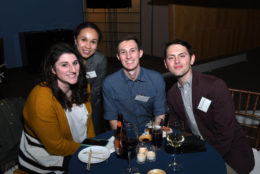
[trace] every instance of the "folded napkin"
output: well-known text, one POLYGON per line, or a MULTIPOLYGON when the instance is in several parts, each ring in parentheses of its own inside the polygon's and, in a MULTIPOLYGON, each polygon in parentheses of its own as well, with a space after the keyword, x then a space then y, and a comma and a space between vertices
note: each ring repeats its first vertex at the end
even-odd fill
POLYGON ((111 153, 115 152, 114 143, 115 138, 116 137, 112 136, 108 139, 108 142, 106 146, 104 147, 107 147, 109 149, 110 153, 111 153))

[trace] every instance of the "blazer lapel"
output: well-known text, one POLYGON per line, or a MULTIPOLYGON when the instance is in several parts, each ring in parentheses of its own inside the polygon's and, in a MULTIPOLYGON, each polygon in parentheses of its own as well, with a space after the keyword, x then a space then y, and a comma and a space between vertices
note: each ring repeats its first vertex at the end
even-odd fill
POLYGON ((193 71, 192 82, 192 102, 194 115, 197 115, 197 107, 199 103, 201 98, 200 83, 199 74, 195 71, 193 71))
POLYGON ((197 108, 201 99, 203 92, 201 86, 203 86, 203 84, 201 84, 200 76, 199 72, 193 71, 192 88, 192 97, 193 111, 196 122, 199 130, 202 136, 205 135, 205 131, 204 126, 205 126, 202 119, 200 118, 200 114, 198 109, 197 108))

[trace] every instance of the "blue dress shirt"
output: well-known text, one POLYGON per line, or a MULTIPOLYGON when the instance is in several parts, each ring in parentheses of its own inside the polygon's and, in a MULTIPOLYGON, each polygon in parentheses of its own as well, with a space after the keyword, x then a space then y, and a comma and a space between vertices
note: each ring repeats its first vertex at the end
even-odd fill
POLYGON ((106 77, 103 84, 103 88, 104 108, 105 109, 104 116, 105 120, 117 120, 118 113, 122 113, 124 121, 135 123, 142 126, 149 121, 155 116, 166 114, 168 110, 166 102, 165 82, 161 74, 155 71, 140 67, 140 74, 134 82, 127 77, 122 69, 106 77))

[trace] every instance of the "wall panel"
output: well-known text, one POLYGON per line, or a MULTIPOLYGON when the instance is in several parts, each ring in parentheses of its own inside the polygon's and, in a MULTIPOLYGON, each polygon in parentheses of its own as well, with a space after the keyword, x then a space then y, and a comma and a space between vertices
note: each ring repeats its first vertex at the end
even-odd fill
POLYGON ((101 44, 99 46, 99 50, 104 54, 109 57, 111 57, 115 56, 115 47, 117 42, 119 38, 126 34, 133 34, 137 36, 139 38, 141 37, 140 10, 140 1, 138 0, 132 0, 132 7, 130 8, 121 8, 113 9, 115 8, 107 9, 100 9, 86 8, 85 11, 85 21, 90 21, 96 23, 100 28, 103 34, 103 40, 101 44))
MULTIPOLYGON (((170 31, 174 34, 170 34, 170 39, 181 38, 189 41, 192 45, 196 54, 197 60, 201 60, 240 52, 255 48, 260 46, 260 33, 258 32, 260 28, 260 15, 259 8, 243 7, 231 7, 233 6, 225 7, 218 6, 216 7, 212 7, 200 5, 192 5, 170 4, 170 8, 169 16, 174 20, 169 21, 170 31)), ((255 0, 251 0, 250 2, 256 1, 255 0)))

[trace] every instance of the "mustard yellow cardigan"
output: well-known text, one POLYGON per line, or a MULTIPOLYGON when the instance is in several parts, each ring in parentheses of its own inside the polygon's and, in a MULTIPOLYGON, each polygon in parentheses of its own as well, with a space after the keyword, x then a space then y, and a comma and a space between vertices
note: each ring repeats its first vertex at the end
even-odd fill
MULTIPOLYGON (((80 146, 80 143, 74 142, 72 136, 66 115, 64 110, 60 104, 53 95, 51 89, 47 87, 43 87, 36 85, 31 92, 28 97, 23 110, 24 123, 24 127, 29 134, 39 140, 50 154, 64 156, 73 155, 80 146)), ((87 101, 85 104, 89 114, 87 125, 87 137, 93 137, 95 136, 93 124, 92 119, 92 111, 90 101, 87 101)), ((90 87, 88 85, 88 91, 90 91, 90 87)))

